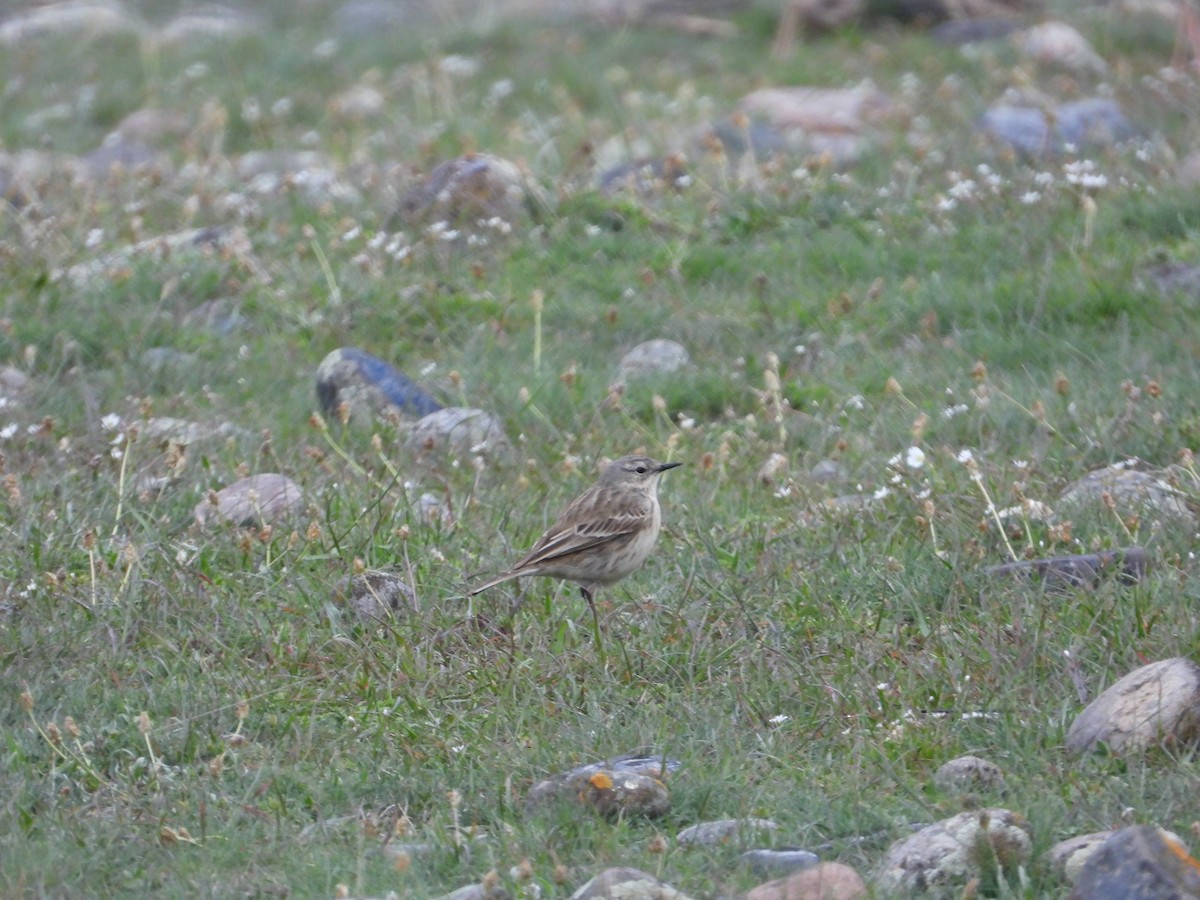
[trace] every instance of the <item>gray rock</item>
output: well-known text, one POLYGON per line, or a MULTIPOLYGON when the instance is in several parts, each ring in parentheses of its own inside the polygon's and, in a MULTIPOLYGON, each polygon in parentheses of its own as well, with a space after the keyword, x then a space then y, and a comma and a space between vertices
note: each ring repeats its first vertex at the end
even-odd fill
POLYGON ((182 316, 181 325, 186 328, 201 328, 206 329, 217 335, 226 336, 245 328, 249 321, 241 313, 239 304, 236 300, 223 298, 213 298, 198 305, 182 316))
POLYGON ((435 900, 511 900, 511 894, 499 884, 499 879, 492 874, 485 877, 484 882, 478 884, 468 885, 441 896, 435 900))
POLYGON ((681 830, 676 837, 677 842, 684 846, 708 846, 731 843, 745 843, 763 834, 777 831, 780 827, 775 821, 756 818, 731 818, 698 823, 681 830))
POLYGON ((218 4, 212 3, 196 5, 182 12, 160 29, 157 36, 159 43, 167 45, 191 44, 201 40, 234 39, 259 33, 264 29, 261 20, 244 10, 218 4))
POLYGON ((408 26, 425 11, 427 3, 420 0, 349 0, 334 12, 334 24, 339 32, 349 37, 366 37, 408 26))
POLYGON ((800 848, 779 847, 748 850, 741 854, 741 860, 758 874, 780 876, 789 874, 811 868, 820 862, 819 856, 811 851, 800 848))
POLYGON ((1167 296, 1183 295, 1192 299, 1200 299, 1200 265, 1176 261, 1168 261, 1149 267, 1144 273, 1161 293, 1167 296))
POLYGON ((622 381, 660 374, 671 374, 687 366, 690 361, 688 351, 679 343, 665 339, 654 339, 639 344, 624 355, 619 364, 618 376, 622 381))
POLYGON ((933 779, 936 786, 945 791, 983 791, 1003 793, 1005 789, 1005 780, 1002 770, 992 762, 973 755, 967 755, 947 761, 936 772, 933 779))
POLYGON ((1103 743, 1111 752, 1122 753, 1138 752, 1158 744, 1178 745, 1196 743, 1200 738, 1200 666, 1189 658, 1178 657, 1160 661, 1135 669, 1107 689, 1081 712, 1071 725, 1066 736, 1066 748, 1075 752, 1090 752, 1103 743))
POLYGON ((879 869, 875 884, 883 896, 921 890, 940 897, 960 896, 965 885, 972 879, 991 875, 997 869, 1013 874, 1018 866, 1026 865, 1032 856, 1031 827, 1020 815, 1006 809, 990 808, 959 814, 923 828, 912 836, 898 841, 889 848, 879 869))
POLYGON ((1193 529, 1197 527, 1197 519, 1188 504, 1188 496, 1168 483, 1161 472, 1147 471, 1131 468, 1129 464, 1116 464, 1089 473, 1068 487, 1059 500, 1060 507, 1105 507, 1111 501, 1114 510, 1122 516, 1136 515, 1144 518, 1181 525, 1193 529))
POLYGON ((989 567, 984 572, 991 577, 1025 577, 1037 575, 1045 587, 1056 589, 1069 589, 1098 586, 1107 574, 1114 574, 1122 584, 1133 584, 1141 581, 1149 570, 1150 564, 1146 551, 1139 546, 1125 549, 1092 554, 1083 554, 1034 560, 1017 561, 989 567))
POLYGON ((411 224, 428 223, 442 223, 452 228, 469 227, 494 220, 511 226, 527 220, 545 206, 545 198, 519 165, 491 154, 475 154, 446 161, 434 168, 424 180, 403 195, 393 219, 411 224))
POLYGON ((1082 149, 1094 149, 1133 137, 1135 130, 1120 108, 1114 101, 1103 98, 1090 98, 1063 104, 1048 111, 1037 107, 1000 104, 991 107, 984 115, 981 122, 982 131, 1027 157, 1035 158, 1063 154, 1069 145, 1082 149))
POLYGON ((426 416, 443 408, 439 403, 406 376, 388 363, 357 348, 343 347, 329 353, 322 361, 317 371, 316 392, 322 411, 331 418, 338 418, 340 406, 345 403, 351 421, 366 423, 380 417, 398 421, 405 418, 426 416))
POLYGON ((67 33, 76 33, 85 37, 116 33, 140 34, 145 27, 116 0, 67 0, 17 12, 0 20, 0 45, 7 46, 23 45, 32 38, 67 33))
POLYGON ((481 410, 449 406, 425 416, 415 423, 406 441, 407 447, 420 458, 448 458, 462 459, 478 457, 491 461, 505 460, 511 452, 511 446, 498 420, 481 410))
POLYGON ((688 896, 664 883, 648 873, 628 867, 619 867, 605 870, 591 879, 571 895, 571 900, 689 900, 688 896))
POLYGON ((1161 830, 1150 826, 1140 825, 1122 829, 1114 834, 1086 860, 1080 868, 1068 900, 1200 900, 1200 862, 1190 857, 1184 847, 1161 830))
POLYGON ((1 366, 0 371, 0 408, 10 408, 19 404, 29 389, 30 379, 24 372, 13 366, 1 366))
POLYGON ((415 591, 398 573, 381 570, 371 570, 361 574, 346 577, 340 581, 335 591, 335 600, 338 605, 349 608, 361 622, 368 624, 390 620, 399 613, 415 611, 417 607, 415 591))
POLYGON ((854 900, 868 896, 868 890, 863 880, 854 869, 844 864, 825 862, 785 878, 755 887, 745 895, 744 900, 854 900))
POLYGON ((1074 883, 1083 864, 1116 832, 1107 830, 1078 836, 1057 842, 1044 853, 1042 858, 1048 867, 1069 882, 1074 883))
POLYGON ((815 484, 827 484, 847 481, 849 476, 844 466, 835 460, 825 459, 816 463, 809 472, 809 479, 815 484))
POLYGON ((276 523, 299 515, 303 508, 303 494, 299 486, 284 475, 268 473, 251 476, 221 490, 197 504, 194 510, 195 521, 202 526, 214 521, 226 521, 241 526, 257 526, 276 523))
POLYGON ((108 139, 100 146, 82 156, 79 162, 96 178, 104 178, 115 170, 131 171, 136 170, 154 170, 161 173, 169 170, 170 164, 167 155, 139 140, 118 137, 108 139))
POLYGON ((1070 69, 1103 72, 1107 69, 1107 65, 1078 30, 1063 22, 1046 21, 1013 34, 1013 43, 1021 53, 1039 63, 1062 66, 1070 69))

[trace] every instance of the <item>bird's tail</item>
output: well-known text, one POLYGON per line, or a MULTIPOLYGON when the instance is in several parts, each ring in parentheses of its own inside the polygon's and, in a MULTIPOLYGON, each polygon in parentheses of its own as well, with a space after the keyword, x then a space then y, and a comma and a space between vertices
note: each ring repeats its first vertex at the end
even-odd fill
POLYGON ((501 574, 475 587, 468 591, 468 596, 473 596, 500 584, 518 577, 523 573, 511 571, 501 574))

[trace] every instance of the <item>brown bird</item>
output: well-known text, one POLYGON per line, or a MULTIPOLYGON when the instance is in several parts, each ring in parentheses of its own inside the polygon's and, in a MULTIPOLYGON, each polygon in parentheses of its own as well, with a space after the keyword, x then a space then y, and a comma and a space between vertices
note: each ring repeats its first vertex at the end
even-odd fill
POLYGON ((657 492, 662 473, 681 464, 677 462, 661 463, 647 456, 625 456, 608 464, 597 482, 572 502, 526 556, 508 570, 469 591, 472 596, 506 581, 526 575, 554 577, 579 583, 582 595, 594 612, 593 597, 598 588, 616 583, 641 567, 655 547, 661 524, 661 513, 657 492))

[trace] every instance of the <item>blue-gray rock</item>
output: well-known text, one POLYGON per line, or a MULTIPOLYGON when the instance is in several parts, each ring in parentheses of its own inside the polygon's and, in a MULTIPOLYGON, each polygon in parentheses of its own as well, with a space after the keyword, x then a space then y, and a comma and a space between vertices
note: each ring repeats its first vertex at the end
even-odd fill
POLYGON ((329 418, 336 418, 341 404, 346 404, 351 419, 371 419, 378 417, 419 418, 441 410, 442 406, 411 380, 388 363, 357 348, 343 347, 328 354, 318 367, 316 390, 321 409, 329 418))
POLYGON ((756 873, 767 876, 782 876, 816 866, 820 861, 818 855, 806 849, 787 847, 765 848, 748 850, 741 855, 742 861, 756 873))
POLYGON ((1104 98, 1089 98, 1060 105, 1049 111, 1034 107, 1003 105, 992 106, 982 117, 981 130, 1027 157, 1036 158, 1064 153, 1069 145, 1082 149, 1102 147, 1134 136, 1135 129, 1115 102, 1104 98))

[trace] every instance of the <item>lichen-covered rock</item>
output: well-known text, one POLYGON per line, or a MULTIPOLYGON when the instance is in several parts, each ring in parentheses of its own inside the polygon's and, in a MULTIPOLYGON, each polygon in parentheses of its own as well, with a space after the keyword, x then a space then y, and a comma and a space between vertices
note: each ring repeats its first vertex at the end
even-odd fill
POLYGON ((1162 472, 1133 468, 1134 462, 1116 464, 1090 472, 1067 488, 1059 501, 1060 507, 1093 508, 1109 507, 1122 516, 1133 516, 1162 522, 1177 523, 1189 528, 1197 528, 1197 520, 1184 493, 1169 483, 1162 472))
POLYGON ((1005 780, 1002 770, 995 764, 978 756, 966 755, 948 761, 941 766, 934 775, 934 783, 944 791, 980 790, 1001 793, 1005 790, 1005 780))
POLYGON ((990 808, 965 812, 925 827, 909 837, 898 841, 889 848, 876 878, 876 886, 883 895, 925 890, 936 896, 959 896, 968 881, 997 871, 1013 872, 1017 866, 1027 864, 1032 855, 1031 828, 1023 817, 1007 809, 990 808))
POLYGON ((194 508, 194 519, 202 526, 214 521, 226 521, 241 526, 261 526, 286 520, 299 514, 303 508, 303 492, 292 480, 280 474, 264 473, 243 479, 211 495, 194 508))
POLYGON ((1103 744, 1111 751, 1119 753, 1138 752, 1156 744, 1190 744, 1200 740, 1200 665, 1189 659, 1180 657, 1160 661, 1135 669, 1107 689, 1080 713, 1069 728, 1066 738, 1066 748, 1076 752, 1088 752, 1103 744))
POLYGON ((1116 832, 1082 864, 1068 900, 1200 900, 1200 865, 1176 839, 1157 828, 1142 825, 1128 827, 1116 832))

